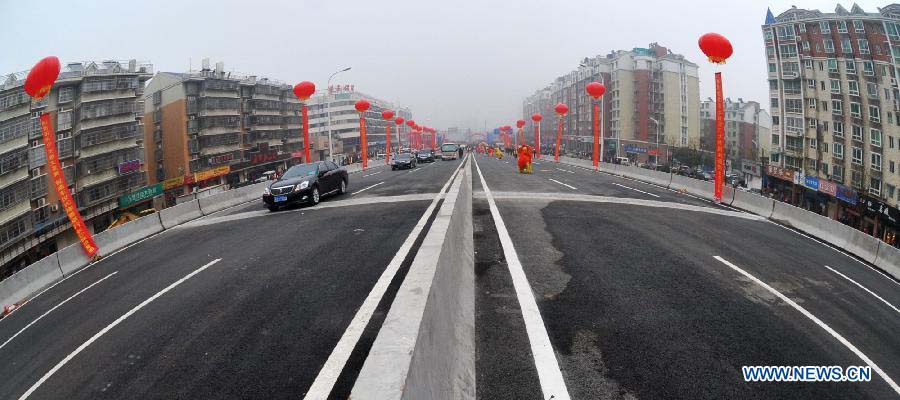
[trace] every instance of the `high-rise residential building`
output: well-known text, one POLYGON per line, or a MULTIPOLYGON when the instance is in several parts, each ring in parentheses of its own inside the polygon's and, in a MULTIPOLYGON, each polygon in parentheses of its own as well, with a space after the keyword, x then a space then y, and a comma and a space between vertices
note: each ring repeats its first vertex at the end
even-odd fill
POLYGON ((142 167, 143 97, 145 81, 152 76, 152 65, 131 61, 74 62, 64 66, 51 92, 40 101, 33 102, 23 89, 26 72, 10 74, 0 83, 0 265, 0 279, 12 273, 16 269, 77 241, 76 237, 47 176, 46 157, 38 116, 43 112, 50 114, 56 137, 60 160, 70 189, 89 230, 94 233, 105 230, 120 210, 119 197, 146 185, 146 176, 142 167))
POLYGON ((147 87, 145 109, 145 141, 147 173, 151 183, 162 182, 170 204, 172 198, 195 189, 228 183, 232 185, 255 179, 267 171, 286 168, 293 163, 302 161, 303 147, 301 128, 300 103, 293 93, 290 85, 270 79, 253 76, 239 76, 225 72, 223 64, 219 63, 211 70, 205 61, 205 67, 199 72, 180 73, 162 72, 155 75, 147 87))
POLYGON ((597 80, 606 86, 606 93, 601 99, 601 129, 606 150, 605 158, 616 156, 627 156, 639 161, 653 160, 652 154, 659 147, 659 162, 668 163, 668 147, 685 147, 699 144, 700 135, 699 120, 699 90, 698 65, 653 42, 648 48, 635 48, 629 51, 614 51, 604 56, 585 58, 576 70, 559 77, 548 86, 523 101, 523 118, 528 121, 526 135, 528 141, 533 141, 531 114, 538 112, 544 116, 541 136, 543 145, 555 144, 556 118, 552 107, 559 102, 567 103, 570 111, 563 119, 565 137, 563 142, 567 151, 590 153, 592 149, 592 122, 591 99, 585 91, 586 84, 597 80))
MULTIPOLYGON (((726 158, 731 164, 731 171, 741 171, 748 175, 761 176, 763 164, 766 164, 769 156, 771 135, 771 117, 767 111, 761 108, 759 103, 755 101, 745 101, 739 97, 736 102, 727 97, 724 101, 725 129, 725 144, 726 158)), ((716 105, 713 99, 709 98, 700 103, 701 133, 700 150, 715 153, 715 121, 716 105)))
POLYGON ((900 152, 897 148, 900 132, 897 69, 900 64, 900 5, 893 4, 868 13, 855 4, 849 11, 840 5, 831 13, 793 7, 775 17, 770 11, 762 28, 766 53, 772 114, 772 146, 770 161, 773 165, 774 184, 784 199, 847 222, 879 237, 893 236, 900 213, 896 208, 900 194, 900 152), (786 182, 792 174, 796 182, 792 185, 786 182))
MULTIPOLYGON (((408 108, 395 109, 392 103, 374 97, 356 90, 355 85, 338 85, 331 88, 326 92, 315 96, 309 100, 309 122, 311 139, 315 135, 317 153, 314 159, 328 159, 330 133, 335 160, 340 161, 348 158, 355 159, 361 155, 359 114, 355 108, 355 103, 362 98, 370 101, 370 109, 365 113, 368 154, 371 158, 385 151, 385 126, 388 122, 382 118, 381 112, 386 109, 394 110, 396 115, 408 120, 413 116, 408 108)), ((400 130, 400 140, 406 146, 408 127, 404 124, 400 130)), ((395 124, 391 121, 392 147, 396 148, 397 132, 395 124)))

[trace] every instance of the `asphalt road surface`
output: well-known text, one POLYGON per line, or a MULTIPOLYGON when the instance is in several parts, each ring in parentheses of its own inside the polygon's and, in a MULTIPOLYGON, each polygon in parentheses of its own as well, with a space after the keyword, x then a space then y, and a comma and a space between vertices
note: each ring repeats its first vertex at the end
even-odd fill
MULTIPOLYGON (((900 284, 856 259, 797 232, 743 212, 671 190, 578 167, 538 160, 532 175, 516 174, 514 160, 476 156, 472 165, 476 290, 476 386, 479 399, 773 399, 880 399, 900 397, 893 380, 900 377, 900 284), (871 383, 745 383, 741 366, 872 366, 871 383)), ((350 176, 349 194, 324 199, 320 205, 269 212, 257 201, 219 212, 141 241, 94 264, 44 292, 0 322, 0 399, 232 399, 346 399, 400 284, 461 161, 426 163, 414 170, 394 171, 379 165, 350 176)))

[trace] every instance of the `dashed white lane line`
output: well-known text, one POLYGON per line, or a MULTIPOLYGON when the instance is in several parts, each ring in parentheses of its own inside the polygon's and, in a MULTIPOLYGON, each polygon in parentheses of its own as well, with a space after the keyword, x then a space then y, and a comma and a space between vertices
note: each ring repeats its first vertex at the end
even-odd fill
POLYGON ((119 324, 155 300, 184 282, 213 265, 222 260, 218 258, 200 267, 156 293, 133 308, 102 329, 77 348, 58 363, 27 390, 24 394, 19 397, 19 400, 23 400, 28 398, 35 391, 47 380, 76 356, 83 351, 99 338, 103 336, 119 324))
POLYGON ((381 171, 377 172, 362 176, 365 177, 373 176, 379 174, 380 174, 385 171, 381 171))
POLYGON ((351 193, 351 195, 355 195, 359 193, 363 192, 370 189, 382 184, 386 182, 383 181, 369 186, 358 191, 351 193))
POLYGON ((577 190, 577 188, 573 186, 567 184, 551 178, 548 178, 549 180, 561 185, 562 185, 574 190, 577 190))
POLYGON ((613 185, 617 186, 634 191, 648 195, 659 198, 660 196, 634 188, 624 185, 616 183, 610 183, 613 185))
POLYGON ((323 400, 328 398, 332 391, 352 352, 380 302, 404 260, 432 214, 443 194, 455 179, 459 170, 465 162, 459 164, 454 172, 433 199, 431 203, 381 275, 371 291, 360 307, 349 325, 319 372, 310 388, 305 395, 304 400, 323 400))
POLYGON ((845 279, 862 289, 866 292, 873 296, 896 312, 900 314, 900 309, 899 309, 878 295, 854 280, 850 278, 842 273, 826 265, 825 264, 825 268, 826 268, 845 279))
POLYGON ((568 170, 560 168, 556 168, 557 170, 572 174, 576 174, 574 173, 576 172, 568 170))
POLYGON ((4 342, 5 343, 0 344, 0 350, 14 339, 46 316, 68 302, 94 286, 100 283, 118 273, 118 271, 115 271, 84 288, 67 298, 58 304, 42 314, 17 332, 4 342))
POLYGON ((487 184, 478 165, 476 160, 475 164, 481 184, 488 201, 490 211, 495 224, 501 245, 514 286, 520 306, 544 399, 569 400, 570 397, 547 332, 531 288, 517 255, 515 248, 487 184))
POLYGON ((855 346, 825 323, 801 306, 780 292, 751 274, 719 256, 714 256, 714 258, 767 290, 798 311, 827 332, 856 355, 883 379, 900 396, 900 387, 877 365, 867 356, 855 346))

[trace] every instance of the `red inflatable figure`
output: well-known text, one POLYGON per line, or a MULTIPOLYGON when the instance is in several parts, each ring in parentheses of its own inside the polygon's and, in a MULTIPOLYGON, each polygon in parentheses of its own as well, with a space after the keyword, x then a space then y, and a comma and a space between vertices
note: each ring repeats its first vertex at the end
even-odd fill
POLYGON ((519 146, 518 155, 518 159, 517 163, 518 169, 520 173, 531 173, 532 152, 530 147, 526 145, 519 146))

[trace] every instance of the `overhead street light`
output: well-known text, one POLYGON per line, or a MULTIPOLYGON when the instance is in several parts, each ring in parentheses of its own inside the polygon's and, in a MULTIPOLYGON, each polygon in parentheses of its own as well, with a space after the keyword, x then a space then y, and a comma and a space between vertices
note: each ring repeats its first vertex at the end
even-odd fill
POLYGON ((332 78, 339 73, 349 71, 353 67, 349 67, 335 72, 330 75, 327 81, 327 87, 329 88, 329 92, 330 93, 326 94, 325 100, 327 104, 327 121, 328 131, 329 153, 329 158, 334 162, 333 151, 333 145, 332 132, 330 110, 330 103, 329 98, 330 94, 331 82, 332 78))

